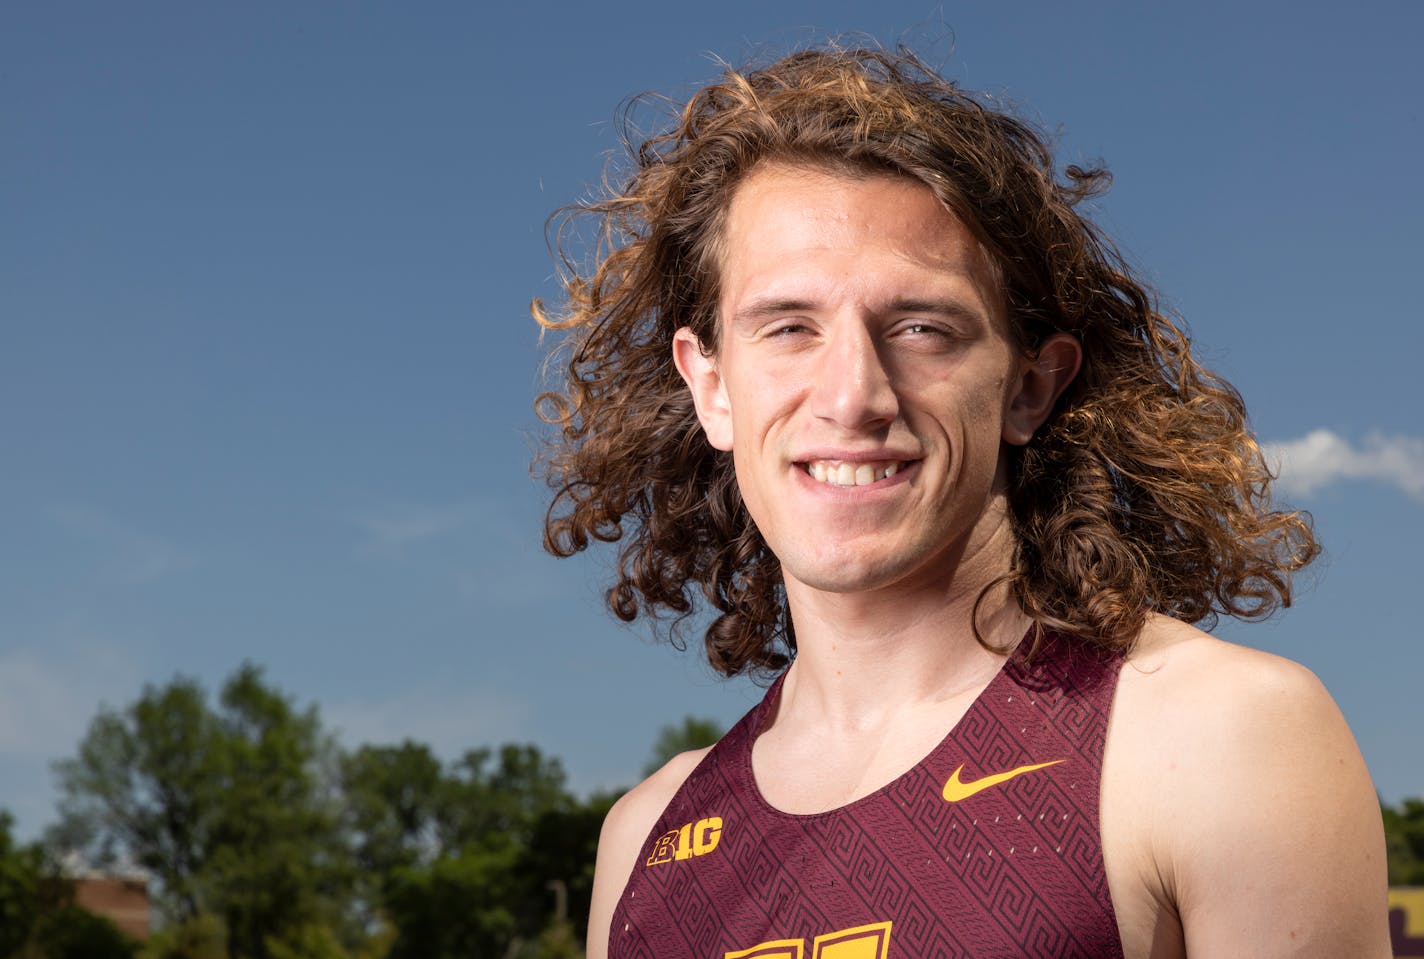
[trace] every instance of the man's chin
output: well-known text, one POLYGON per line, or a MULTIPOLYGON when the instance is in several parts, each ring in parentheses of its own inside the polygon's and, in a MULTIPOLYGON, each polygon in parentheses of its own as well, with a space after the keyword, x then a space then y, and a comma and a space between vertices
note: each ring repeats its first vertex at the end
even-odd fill
POLYGON ((841 595, 869 593, 892 587, 903 580, 907 572, 904 562, 861 558, 853 561, 803 563, 790 566, 783 562, 783 576, 793 592, 798 587, 810 591, 841 595))

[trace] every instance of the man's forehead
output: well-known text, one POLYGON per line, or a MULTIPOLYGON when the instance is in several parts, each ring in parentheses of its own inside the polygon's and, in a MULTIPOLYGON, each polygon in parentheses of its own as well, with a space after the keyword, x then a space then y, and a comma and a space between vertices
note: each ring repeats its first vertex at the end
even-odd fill
POLYGON ((910 288, 882 291, 881 299, 945 300, 958 279, 967 279, 996 300, 1002 299, 997 266, 972 230, 920 180, 884 170, 858 175, 806 165, 776 164, 759 167, 737 187, 724 220, 718 260, 720 296, 724 310, 735 298, 737 313, 774 311, 803 298, 817 271, 836 273, 818 279, 843 286, 856 283, 861 273, 869 273, 873 256, 876 275, 897 274, 910 288))

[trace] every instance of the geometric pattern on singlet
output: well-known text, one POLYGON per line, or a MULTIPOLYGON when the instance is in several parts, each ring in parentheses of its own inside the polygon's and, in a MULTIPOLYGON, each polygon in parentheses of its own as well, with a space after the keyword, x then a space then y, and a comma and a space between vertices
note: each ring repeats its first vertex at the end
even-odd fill
POLYGON ((1030 657, 1026 639, 934 750, 905 774, 866 797, 829 812, 801 815, 781 812, 764 801, 752 775, 751 746, 780 690, 780 676, 759 703, 710 751, 674 796, 648 837, 611 919, 609 956, 616 959, 919 959, 926 957, 1121 957, 1121 944, 1104 872, 1099 827, 1100 776, 1107 724, 1121 658, 1071 637, 1046 633, 1030 657), (977 790, 951 803, 945 799, 945 784, 961 765, 960 781, 977 790), (980 780, 1051 762, 986 785, 980 780))

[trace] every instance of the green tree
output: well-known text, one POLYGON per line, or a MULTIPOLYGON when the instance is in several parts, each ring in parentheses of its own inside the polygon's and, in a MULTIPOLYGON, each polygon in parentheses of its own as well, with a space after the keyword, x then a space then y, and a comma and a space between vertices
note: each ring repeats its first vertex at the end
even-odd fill
POLYGON ((1418 886, 1424 885, 1424 799, 1418 798, 1404 799, 1397 809, 1381 804, 1386 838, 1389 881, 1391 885, 1418 886))
MULTIPOLYGON (((438 959, 480 955, 503 956, 539 939, 551 922, 549 880, 579 881, 592 861, 587 816, 578 817, 579 803, 569 794, 561 764, 528 744, 471 750, 442 771, 425 748, 406 743, 399 747, 367 748, 350 756, 345 768, 347 796, 357 798, 350 806, 361 861, 385 869, 377 909, 395 928, 389 959, 438 959), (406 774, 424 785, 420 794, 404 789, 399 779, 406 774)), ((596 844, 597 824, 591 830, 596 844)))
POLYGON ((146 687, 138 701, 123 711, 104 710, 94 719, 76 758, 57 763, 64 821, 55 834, 101 865, 122 858, 144 867, 155 876, 158 906, 171 923, 188 924, 209 913, 222 922, 229 957, 270 959, 283 943, 299 944, 314 925, 328 927, 351 939, 356 933, 346 925, 353 871, 341 839, 334 781, 334 746, 322 731, 315 706, 299 711, 287 696, 265 684, 260 669, 247 663, 226 681, 215 709, 197 682, 179 677, 164 687, 146 687))
POLYGON ((74 904, 72 884, 61 877, 59 870, 40 843, 16 844, 11 833, 12 819, 8 812, 0 811, 0 957, 21 957, 25 959, 132 959, 137 945, 109 920, 90 913, 74 904))
POLYGON ((398 871, 390 880, 385 904, 397 931, 387 959, 462 959, 466 957, 501 957, 521 932, 516 914, 520 890, 514 876, 519 850, 511 844, 491 849, 470 848, 455 854, 438 856, 429 866, 398 871))
POLYGON ((137 954, 138 944, 110 921, 71 904, 41 916, 35 926, 34 939, 37 954, 44 959, 132 959, 137 954))
POLYGON ((214 915, 205 913, 180 923, 169 924, 152 935, 140 953, 140 959, 225 959, 228 955, 226 932, 220 919, 214 915))
MULTIPOLYGON (((314 706, 303 709, 265 682, 259 669, 246 664, 226 682, 215 705, 196 682, 179 677, 164 687, 149 686, 127 709, 100 711, 74 758, 57 764, 64 818, 52 835, 66 849, 77 849, 96 864, 130 861, 155 875, 154 892, 166 923, 141 952, 142 959, 452 959, 477 955, 547 959, 578 956, 587 916, 599 830, 617 792, 579 800, 570 794, 562 764, 530 744, 474 749, 445 766, 425 744, 367 745, 342 755, 325 734, 314 706)), ((662 730, 655 748, 658 759, 715 742, 721 730, 709 720, 688 719, 662 730)), ((6 891, 35 888, 35 868, 15 866, 7 833, 0 829, 0 923, 24 896, 6 891)), ((33 941, 30 925, 18 941, 33 941)))
POLYGON ((575 801, 567 791, 565 774, 559 759, 545 757, 534 745, 505 744, 497 753, 484 748, 467 751, 450 769, 442 786, 438 819, 438 838, 441 849, 450 850, 505 844, 525 846, 539 817, 550 810, 570 808, 575 801))
POLYGON ((724 729, 713 720, 689 716, 676 725, 666 725, 661 728, 654 744, 650 758, 643 771, 644 776, 651 775, 677 754, 710 746, 716 743, 724 733, 724 729))
POLYGON ((446 786, 442 765, 428 746, 407 740, 396 746, 365 745, 341 758, 341 777, 346 825, 351 834, 358 869, 365 875, 382 876, 430 861, 438 850, 438 831, 446 786))
POLYGON ((262 959, 277 954, 280 943, 295 946, 313 941, 311 927, 341 928, 352 872, 340 832, 338 799, 327 772, 334 773, 335 746, 323 733, 315 706, 298 712, 286 696, 264 684, 259 670, 247 664, 225 684, 221 697, 219 766, 222 772, 223 802, 213 820, 210 851, 203 873, 218 913, 225 921, 231 954, 262 959))
POLYGON ((146 687, 139 700, 122 713, 104 709, 92 722, 75 758, 54 764, 62 795, 60 828, 52 834, 59 845, 76 847, 97 865, 108 865, 125 856, 157 877, 166 913, 180 922, 197 914, 200 907, 199 874, 210 848, 210 832, 221 801, 219 730, 202 689, 194 681, 178 678, 165 688, 146 687))
POLYGON ((14 955, 30 940, 36 924, 42 913, 61 904, 61 892, 49 878, 44 852, 38 844, 21 845, 16 843, 12 834, 13 819, 7 811, 0 811, 0 956, 7 957, 14 955))
POLYGON ((604 791, 569 807, 546 811, 535 824, 528 845, 519 865, 525 901, 528 905, 524 913, 526 927, 536 927, 547 921, 555 902, 548 891, 553 883, 562 884, 563 916, 554 908, 555 922, 568 925, 575 939, 580 942, 586 938, 595 860, 601 824, 620 793, 604 791))

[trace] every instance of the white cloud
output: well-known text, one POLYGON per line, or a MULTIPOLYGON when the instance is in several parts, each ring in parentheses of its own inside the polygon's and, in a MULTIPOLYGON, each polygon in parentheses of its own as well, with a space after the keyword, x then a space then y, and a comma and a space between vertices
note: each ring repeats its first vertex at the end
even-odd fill
POLYGON ((1365 480, 1391 485, 1416 498, 1424 500, 1424 438, 1371 434, 1358 446, 1329 430, 1319 429, 1295 440, 1262 444, 1268 460, 1280 475, 1278 484, 1285 491, 1300 495, 1307 495, 1338 482, 1365 480))

